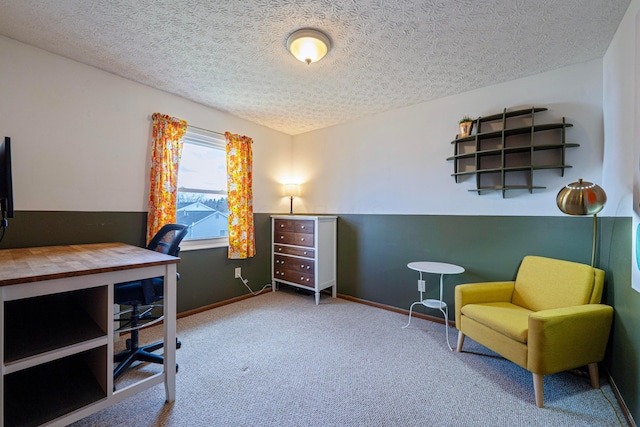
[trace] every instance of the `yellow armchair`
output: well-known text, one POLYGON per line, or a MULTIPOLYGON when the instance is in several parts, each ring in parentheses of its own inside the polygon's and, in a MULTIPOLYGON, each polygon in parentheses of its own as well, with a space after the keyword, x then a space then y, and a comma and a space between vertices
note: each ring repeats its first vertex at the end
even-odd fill
POLYGON ((579 263, 528 255, 523 260, 514 281, 492 282, 458 285, 455 289, 455 307, 456 327, 459 331, 457 347, 458 352, 462 351, 465 335, 520 366, 532 372, 535 398, 538 407, 543 407, 543 376, 588 365, 591 383, 594 388, 599 388, 598 364, 604 357, 613 317, 613 308, 600 303, 604 281, 604 271, 579 263))

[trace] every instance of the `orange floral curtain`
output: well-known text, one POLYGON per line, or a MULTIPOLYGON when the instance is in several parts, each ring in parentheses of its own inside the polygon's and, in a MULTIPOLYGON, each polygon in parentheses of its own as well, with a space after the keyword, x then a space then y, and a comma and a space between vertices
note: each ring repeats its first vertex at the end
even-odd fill
POLYGON ((153 113, 153 123, 152 146, 149 201, 148 206, 147 233, 147 241, 148 243, 161 227, 168 223, 175 223, 176 217, 177 184, 178 168, 182 150, 182 138, 187 128, 187 122, 183 120, 158 113, 153 113))
POLYGON ((227 172, 228 188, 228 224, 229 240, 228 259, 244 259, 255 256, 255 244, 253 210, 252 181, 252 139, 248 137, 225 132, 226 143, 227 172))

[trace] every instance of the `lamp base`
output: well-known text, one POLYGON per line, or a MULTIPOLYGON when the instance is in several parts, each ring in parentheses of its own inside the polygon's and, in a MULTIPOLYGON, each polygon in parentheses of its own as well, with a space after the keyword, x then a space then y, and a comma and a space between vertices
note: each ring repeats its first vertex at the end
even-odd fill
POLYGON ((290 196, 290 210, 289 215, 294 215, 293 210, 293 196, 290 196))

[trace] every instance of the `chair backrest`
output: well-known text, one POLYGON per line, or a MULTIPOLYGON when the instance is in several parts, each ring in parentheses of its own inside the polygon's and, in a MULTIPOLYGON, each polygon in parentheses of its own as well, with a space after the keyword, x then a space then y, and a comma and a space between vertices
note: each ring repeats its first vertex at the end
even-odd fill
POLYGON ((523 260, 517 274, 512 300, 513 304, 535 311, 595 303, 600 303, 604 281, 604 271, 585 264, 536 256, 526 256, 523 260))
POLYGON ((173 256, 178 256, 180 249, 180 243, 187 234, 188 226, 180 224, 165 224, 154 236, 147 246, 147 249, 173 256))

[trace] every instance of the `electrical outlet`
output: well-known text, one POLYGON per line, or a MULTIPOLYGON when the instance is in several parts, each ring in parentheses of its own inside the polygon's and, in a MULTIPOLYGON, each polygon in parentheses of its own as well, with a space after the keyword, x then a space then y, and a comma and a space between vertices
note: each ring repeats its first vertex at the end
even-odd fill
POLYGON ((239 267, 235 268, 235 273, 234 277, 237 278, 241 278, 241 269, 242 268, 239 267))
POLYGON ((425 280, 418 280, 418 291, 421 292, 425 292, 426 288, 426 284, 425 280))

